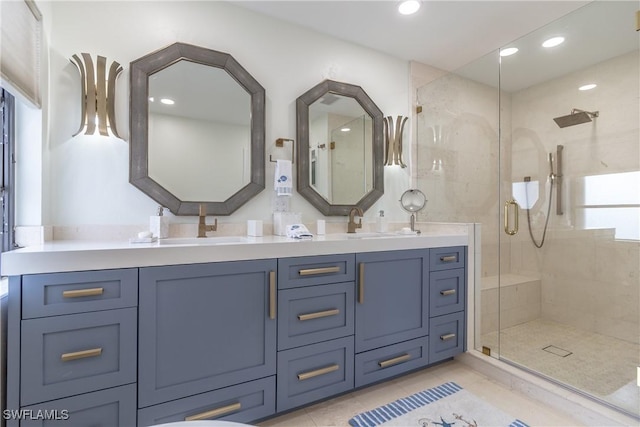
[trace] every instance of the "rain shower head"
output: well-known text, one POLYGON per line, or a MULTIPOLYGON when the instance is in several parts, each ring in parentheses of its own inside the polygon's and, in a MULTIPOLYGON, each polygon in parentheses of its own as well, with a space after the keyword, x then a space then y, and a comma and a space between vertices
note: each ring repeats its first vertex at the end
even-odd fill
POLYGON ((599 111, 592 112, 576 109, 572 109, 571 114, 569 115, 558 117, 553 119, 560 128, 591 122, 593 118, 599 117, 599 111))

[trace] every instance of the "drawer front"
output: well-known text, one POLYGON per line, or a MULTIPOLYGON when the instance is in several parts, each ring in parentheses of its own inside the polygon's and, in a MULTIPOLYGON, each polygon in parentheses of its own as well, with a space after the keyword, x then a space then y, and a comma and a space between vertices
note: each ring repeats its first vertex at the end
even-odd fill
POLYGON ((136 378, 137 312, 134 308, 123 309, 28 320, 22 321, 21 405, 27 405, 135 382, 136 378))
POLYGON ((128 269, 32 275, 23 276, 22 296, 23 319, 121 308, 137 306, 138 285, 138 269, 128 269))
POLYGON ((430 319, 429 352, 429 363, 433 363, 451 357, 464 351, 464 325, 465 323, 464 312, 457 312, 457 313, 441 316, 430 319))
POLYGON ((428 353, 429 337, 425 337, 416 339, 361 353, 355 356, 355 388, 375 382, 404 373, 428 364, 428 353))
POLYGON ((458 268, 464 268, 465 264, 465 253, 466 251, 464 246, 457 247, 435 248, 430 249, 430 270, 433 271, 458 268))
POLYGON ((345 282, 353 281, 355 277, 355 272, 354 268, 355 254, 340 254, 338 255, 329 255, 278 259, 278 288, 283 289, 322 284, 345 282))
POLYGON ((455 269, 453 270, 444 270, 430 273, 430 316, 433 317, 464 310, 465 306, 466 290, 465 269, 455 269))
POLYGON ((354 333, 354 298, 355 286, 354 282, 341 283, 294 289, 282 290, 278 292, 278 306, 280 312, 278 318, 278 349, 283 350, 351 335, 354 333))
POLYGON ((353 389, 354 385, 354 346, 352 337, 348 337, 285 351, 278 353, 277 398, 277 412, 283 411, 330 396, 353 389))
POLYGON ((189 420, 221 420, 246 423, 273 415, 275 411, 275 389, 276 385, 275 376, 269 377, 197 395, 142 409, 138 411, 138 427, 189 420))
POLYGON ((20 426, 25 427, 82 426, 101 427, 124 426, 134 426, 136 422, 136 385, 122 386, 48 402, 23 408, 23 410, 32 411, 33 417, 21 421, 20 426), (35 419, 39 411, 47 411, 51 419, 35 419))

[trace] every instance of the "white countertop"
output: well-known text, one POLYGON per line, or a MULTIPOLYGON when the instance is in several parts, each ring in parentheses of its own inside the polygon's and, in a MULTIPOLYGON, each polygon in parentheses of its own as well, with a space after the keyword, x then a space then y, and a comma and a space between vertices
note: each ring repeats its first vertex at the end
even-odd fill
POLYGON ((19 249, 2 254, 2 276, 43 273, 186 264, 256 259, 261 259, 334 254, 468 245, 469 238, 465 223, 447 227, 435 227, 418 235, 405 235, 388 233, 379 238, 373 233, 350 235, 345 233, 320 236, 307 240, 297 240, 278 236, 244 237, 239 241, 225 241, 221 236, 222 244, 208 244, 217 241, 215 236, 209 240, 202 239, 196 244, 165 244, 165 242, 143 243, 134 243, 114 241, 101 242, 93 241, 52 241, 41 245, 19 249))

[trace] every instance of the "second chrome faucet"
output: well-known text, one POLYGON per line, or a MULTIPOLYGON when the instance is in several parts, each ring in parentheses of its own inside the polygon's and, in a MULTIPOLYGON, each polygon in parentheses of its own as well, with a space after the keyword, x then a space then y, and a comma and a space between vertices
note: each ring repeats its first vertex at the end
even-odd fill
POLYGON ((207 237, 206 233, 210 231, 217 231, 217 217, 213 225, 206 225, 206 208, 204 204, 199 204, 199 214, 198 231, 197 238, 203 238, 207 237))
POLYGON ((354 207, 350 210, 349 215, 348 229, 347 233, 355 233, 357 228, 362 228, 362 222, 363 210, 358 207, 354 207), (355 215, 358 215, 360 217, 358 223, 355 222, 355 215))

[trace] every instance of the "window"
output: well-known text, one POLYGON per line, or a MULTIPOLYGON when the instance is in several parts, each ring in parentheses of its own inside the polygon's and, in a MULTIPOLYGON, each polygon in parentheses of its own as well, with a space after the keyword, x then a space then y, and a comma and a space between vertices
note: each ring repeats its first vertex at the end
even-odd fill
POLYGON ((586 229, 599 228, 615 228, 615 239, 640 240, 640 171, 588 176, 577 179, 576 220, 576 226, 586 229))
POLYGON ((2 159, 0 163, 0 177, 1 181, 0 192, 0 207, 2 219, 2 223, 0 231, 1 235, 1 253, 10 250, 14 247, 14 235, 13 231, 14 215, 13 203, 14 199, 14 152, 15 140, 14 123, 15 101, 14 97, 8 92, 0 87, 0 127, 2 131, 1 139, 2 159))

